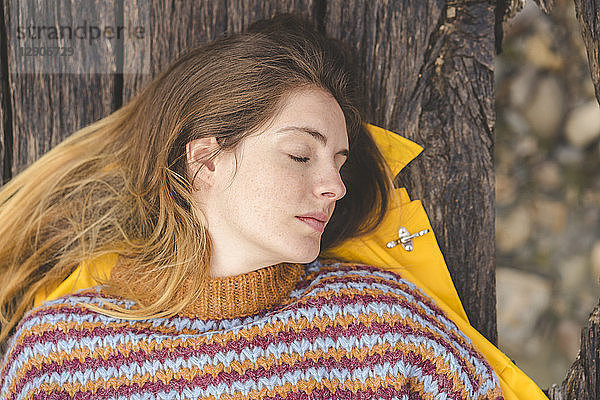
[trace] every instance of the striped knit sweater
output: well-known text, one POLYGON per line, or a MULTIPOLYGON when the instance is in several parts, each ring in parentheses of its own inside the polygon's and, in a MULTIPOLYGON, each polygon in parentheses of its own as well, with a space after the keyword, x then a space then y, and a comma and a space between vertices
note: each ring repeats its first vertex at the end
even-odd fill
MULTIPOLYGON (((81 303, 100 305, 104 301, 132 307, 133 302, 108 296, 98 287, 45 303, 27 313, 20 323, 5 355, 0 377, 0 398, 6 399, 340 399, 502 399, 497 376, 467 338, 421 290, 395 273, 370 266, 318 261, 300 266, 303 270, 283 302, 248 315, 229 318, 202 317, 184 314, 169 318, 133 321, 104 316, 86 309, 81 303)), ((232 280, 245 278, 243 273, 232 280)))

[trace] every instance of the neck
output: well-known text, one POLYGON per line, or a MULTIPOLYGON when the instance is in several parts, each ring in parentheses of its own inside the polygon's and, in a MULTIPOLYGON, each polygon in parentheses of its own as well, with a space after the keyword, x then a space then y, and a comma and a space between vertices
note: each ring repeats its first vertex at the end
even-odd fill
POLYGON ((210 273, 211 278, 223 278, 245 274, 265 268, 265 266, 271 266, 281 263, 281 258, 275 259, 267 259, 263 253, 257 257, 253 256, 252 251, 239 251, 237 247, 232 243, 228 242, 226 247, 216 245, 224 243, 223 239, 222 241, 213 240, 214 246, 212 250, 210 273))
POLYGON ((276 262, 259 263, 257 260, 253 262, 246 257, 238 257, 234 254, 230 254, 224 259, 217 256, 217 251, 213 250, 213 255, 211 260, 210 275, 212 279, 231 277, 249 273, 255 271, 277 264, 276 262))

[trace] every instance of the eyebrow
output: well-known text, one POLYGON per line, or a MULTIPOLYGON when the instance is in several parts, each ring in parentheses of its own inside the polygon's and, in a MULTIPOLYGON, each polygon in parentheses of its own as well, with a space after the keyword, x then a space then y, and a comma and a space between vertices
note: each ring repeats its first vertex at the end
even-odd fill
MULTIPOLYGON (((303 132, 308 134, 319 142, 324 146, 325 146, 327 142, 327 138, 323 134, 316 130, 311 128, 305 127, 287 126, 276 131, 276 133, 283 133, 296 131, 303 132)), ((349 153, 348 149, 344 149, 337 152, 336 155, 339 154, 348 157, 349 153)))

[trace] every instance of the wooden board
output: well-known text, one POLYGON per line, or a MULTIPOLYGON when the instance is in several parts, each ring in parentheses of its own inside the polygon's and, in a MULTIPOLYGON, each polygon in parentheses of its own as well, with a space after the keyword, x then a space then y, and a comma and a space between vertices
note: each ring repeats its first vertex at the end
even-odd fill
POLYGON ((595 95, 600 104, 600 0, 574 0, 575 6, 576 14, 581 26, 581 31, 584 43, 586 47, 587 51, 592 81, 595 88, 595 95))
MULTIPOLYGON (((85 73, 63 74, 49 73, 59 67, 54 61, 46 59, 42 61, 38 58, 32 57, 29 65, 10 65, 8 79, 8 107, 2 111, 11 113, 11 124, 9 128, 12 139, 12 163, 10 173, 14 176, 73 132, 110 113, 114 107, 114 77, 110 74, 85 73)), ((96 15, 105 20, 114 20, 114 9, 98 4, 93 10, 69 1, 58 0, 43 11, 48 18, 62 18, 79 22, 96 15)), ((4 5, 5 26, 10 26, 11 9, 13 0, 8 0, 4 5)), ((98 47, 98 58, 109 64, 113 53, 98 47)), ((14 44, 13 32, 8 30, 8 43, 14 44)), ((22 4, 13 8, 18 13, 22 4)), ((82 65, 82 72, 86 65, 82 65)))
POLYGON ((10 163, 10 159, 5 159, 10 152, 6 153, 6 149, 12 148, 10 141, 12 138, 12 126, 10 118, 10 107, 8 87, 8 72, 7 53, 8 53, 5 21, 4 14, 5 14, 4 3, 0 8, 0 171, 2 171, 0 175, 0 186, 11 177, 10 163))
MULTIPOLYGON (((125 103, 171 62, 175 60, 181 52, 215 39, 227 32, 239 32, 256 20, 270 17, 282 12, 300 12, 313 19, 313 10, 315 6, 311 0, 262 1, 258 0, 215 1, 206 0, 191 2, 179 2, 167 3, 160 1, 153 1, 150 6, 151 12, 151 62, 149 75, 125 75, 123 83, 123 98, 125 103)), ((125 63, 131 58, 139 58, 139 49, 125 47, 125 63)), ((130 3, 132 11, 148 2, 132 0, 130 3)), ((132 22, 136 21, 134 13, 128 12, 132 22)))

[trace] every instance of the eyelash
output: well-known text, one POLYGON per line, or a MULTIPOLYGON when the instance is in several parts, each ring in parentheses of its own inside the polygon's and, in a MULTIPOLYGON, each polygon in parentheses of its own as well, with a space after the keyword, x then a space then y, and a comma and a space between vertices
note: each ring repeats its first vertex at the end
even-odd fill
POLYGON ((289 155, 291 159, 297 162, 300 162, 305 163, 309 161, 309 158, 307 157, 298 157, 291 155, 289 155))

